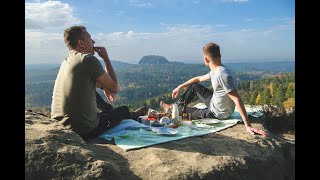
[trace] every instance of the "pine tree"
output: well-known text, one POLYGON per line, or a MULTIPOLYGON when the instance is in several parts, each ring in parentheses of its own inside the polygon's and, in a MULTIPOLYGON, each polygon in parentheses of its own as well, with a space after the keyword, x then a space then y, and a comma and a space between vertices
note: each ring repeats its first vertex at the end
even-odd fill
POLYGON ((253 82, 254 81, 250 81, 250 91, 252 92, 254 87, 253 82))
POLYGON ((288 99, 291 98, 295 98, 295 83, 289 83, 287 89, 285 97, 288 99))
POLYGON ((261 104, 270 104, 271 96, 270 90, 269 87, 266 87, 263 92, 261 98, 261 104))
POLYGON ((284 95, 285 93, 283 92, 285 92, 281 84, 279 84, 277 88, 276 87, 274 95, 272 99, 273 104, 280 107, 280 105, 281 107, 285 99, 284 95))
POLYGON ((261 97, 260 92, 259 92, 256 98, 255 103, 256 105, 260 105, 261 103, 261 97))
POLYGON ((273 82, 270 82, 269 87, 270 91, 270 95, 273 96, 274 94, 273 82))

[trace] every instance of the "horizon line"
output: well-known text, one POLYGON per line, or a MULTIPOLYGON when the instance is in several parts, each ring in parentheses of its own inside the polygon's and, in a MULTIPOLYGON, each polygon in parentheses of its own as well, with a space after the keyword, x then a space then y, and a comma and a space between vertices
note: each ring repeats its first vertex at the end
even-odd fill
MULTIPOLYGON (((292 59, 288 60, 264 60, 266 61, 256 60, 224 60, 225 61, 221 64, 232 63, 271 63, 288 62, 295 62, 295 59, 292 59)), ((44 62, 42 63, 25 63, 25 65, 50 65, 61 64, 59 63, 48 63, 44 62)), ((190 61, 185 62, 181 61, 169 61, 170 63, 173 62, 177 62, 187 64, 201 64, 204 62, 190 61)), ((137 64, 140 62, 135 62, 135 63, 124 61, 116 60, 112 60, 110 61, 115 61, 123 63, 132 64, 137 64)), ((98 58, 101 62, 102 60, 98 58)))

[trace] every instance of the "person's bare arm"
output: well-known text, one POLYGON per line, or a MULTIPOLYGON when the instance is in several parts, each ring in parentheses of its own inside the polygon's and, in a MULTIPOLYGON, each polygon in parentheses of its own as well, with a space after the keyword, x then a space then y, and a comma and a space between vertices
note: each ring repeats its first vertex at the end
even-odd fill
POLYGON ((97 78, 97 82, 100 87, 101 88, 113 94, 119 93, 118 92, 118 83, 117 79, 116 74, 112 66, 106 50, 104 47, 94 47, 94 49, 103 60, 105 64, 105 69, 106 73, 97 78))
POLYGON ((237 111, 239 112, 241 117, 244 122, 246 129, 246 131, 252 134, 256 133, 264 136, 268 136, 268 133, 262 130, 258 129, 252 127, 247 115, 247 113, 242 100, 237 91, 238 90, 234 90, 230 92, 229 91, 228 95, 234 102, 236 106, 237 111))
POLYGON ((180 89, 181 89, 190 85, 190 84, 204 81, 209 80, 207 79, 211 78, 205 75, 201 76, 197 76, 193 78, 190 79, 182 84, 181 84, 173 90, 172 95, 172 99, 176 98, 178 96, 180 89))
POLYGON ((100 82, 96 82, 96 87, 102 89, 108 101, 113 102, 117 99, 116 98, 117 94, 111 93, 108 91, 104 89, 103 88, 99 83, 100 82))

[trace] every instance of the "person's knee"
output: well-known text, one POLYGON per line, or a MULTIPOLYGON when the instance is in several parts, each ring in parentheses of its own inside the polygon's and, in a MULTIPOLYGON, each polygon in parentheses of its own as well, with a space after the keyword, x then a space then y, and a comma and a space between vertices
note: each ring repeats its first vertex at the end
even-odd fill
POLYGON ((123 118, 128 118, 126 119, 130 118, 131 113, 130 112, 129 108, 126 106, 120 106, 117 108, 117 112, 123 115, 123 118))
POLYGON ((118 109, 120 109, 124 112, 129 112, 129 108, 126 106, 119 106, 118 109))
POLYGON ((197 82, 193 83, 192 83, 190 87, 194 89, 195 89, 203 86, 197 82))

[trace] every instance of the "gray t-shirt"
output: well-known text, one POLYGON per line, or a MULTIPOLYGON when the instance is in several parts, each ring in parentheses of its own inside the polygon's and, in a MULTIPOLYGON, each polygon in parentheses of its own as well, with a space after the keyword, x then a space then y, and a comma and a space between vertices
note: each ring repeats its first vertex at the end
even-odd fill
POLYGON ((235 79, 232 73, 223 65, 222 65, 217 68, 215 72, 211 71, 207 74, 206 74, 211 80, 213 91, 213 95, 210 102, 210 111, 215 114, 218 118, 219 119, 226 119, 234 112, 235 108, 235 104, 232 100, 228 95, 229 92, 236 89, 236 84, 235 79))
POLYGON ((70 51, 69 56, 63 60, 55 82, 52 99, 51 112, 51 117, 58 120, 62 121, 64 125, 70 125, 73 130, 80 135, 86 135, 98 125, 96 95, 96 79, 105 73, 105 71, 97 58, 91 54, 85 54, 74 51, 70 51))

